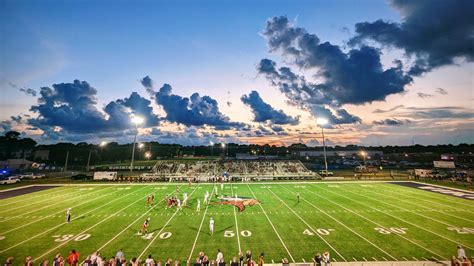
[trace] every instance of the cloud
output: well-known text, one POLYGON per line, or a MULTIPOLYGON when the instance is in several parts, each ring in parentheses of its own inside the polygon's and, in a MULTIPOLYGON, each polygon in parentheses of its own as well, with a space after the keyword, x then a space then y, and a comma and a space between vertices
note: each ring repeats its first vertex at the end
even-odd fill
POLYGON ((51 134, 59 129, 68 133, 89 133, 127 129, 133 127, 130 123, 130 115, 134 114, 146 117, 145 126, 153 126, 158 124, 158 117, 152 113, 151 102, 134 92, 129 98, 122 99, 110 102, 102 112, 96 107, 97 99, 96 100, 97 90, 85 81, 74 80, 73 83, 66 83, 54 84, 52 88, 48 87, 41 88, 40 93, 41 97, 38 100, 38 104, 31 107, 30 110, 38 115, 37 117, 28 119, 28 122, 31 126, 40 128, 47 134, 51 134))
POLYGON ((424 99, 433 97, 433 96, 432 94, 428 94, 419 92, 418 94, 417 92, 417 96, 420 98, 424 99))
POLYGON ((402 120, 395 118, 387 118, 383 120, 381 120, 373 121, 373 124, 376 125, 396 126, 405 125, 403 124, 411 123, 411 120, 405 119, 406 120, 402 120))
POLYGON ((372 112, 374 113, 386 113, 395 111, 401 108, 403 108, 406 106, 402 105, 397 105, 389 109, 385 110, 381 109, 377 109, 372 112))
MULTIPOLYGON (((286 17, 273 17, 267 21, 266 27, 263 32, 271 52, 279 52, 284 56, 293 60, 298 67, 315 70, 317 77, 324 81, 305 88, 297 88, 288 85, 287 89, 298 95, 305 94, 310 100, 323 101, 329 101, 332 105, 339 106, 345 104, 362 104, 385 100, 388 95, 404 92, 406 85, 412 82, 412 78, 403 73, 401 61, 396 61, 395 66, 384 70, 381 62, 379 50, 368 46, 363 46, 358 49, 352 49, 345 53, 339 46, 326 42, 321 42, 316 35, 307 33, 305 29, 291 25, 286 17)), ((289 73, 287 79, 293 79, 293 73, 289 73)), ((281 74, 290 69, 280 68, 281 74)))
POLYGON ((284 128, 280 126, 276 125, 275 125, 271 127, 274 132, 283 132, 284 130, 284 128))
POLYGON ((390 113, 395 116, 419 119, 461 119, 474 118, 474 110, 462 107, 451 106, 429 107, 409 107, 402 105, 399 105, 387 110, 376 109, 373 113, 390 113))
POLYGON ((443 95, 447 95, 448 93, 445 89, 441 88, 437 88, 435 91, 440 94, 443 95))
POLYGON ((373 22, 364 22, 355 24, 356 36, 349 41, 350 45, 362 44, 367 40, 372 40, 384 46, 402 49, 407 55, 416 58, 409 72, 412 75, 419 75, 438 67, 453 64, 456 58, 462 58, 469 62, 474 62, 474 50, 473 46, 474 40, 474 1, 470 0, 419 0, 415 1, 397 0, 391 0, 391 5, 401 13, 402 23, 397 23, 380 20, 373 22))
POLYGON ((451 107, 409 107, 405 108, 407 112, 403 112, 399 113, 410 117, 422 119, 470 119, 474 118, 474 112, 473 110, 461 107, 451 107))
POLYGON ((220 112, 217 101, 208 96, 201 96, 197 93, 192 94, 189 98, 180 96, 172 93, 172 87, 168 84, 164 84, 156 94, 155 98, 157 104, 161 105, 166 113, 166 120, 182 124, 188 126, 201 126, 206 125, 213 126, 217 129, 222 130, 233 128, 238 128, 244 126, 244 123, 233 122, 226 116, 220 112))
POLYGON ((159 121, 159 117, 153 113, 153 108, 151 107, 151 103, 148 99, 141 97, 137 92, 132 92, 129 98, 119 99, 115 101, 109 103, 104 109, 106 113, 110 115, 108 122, 112 127, 117 128, 124 128, 129 127, 130 116, 132 113, 136 115, 140 116, 144 118, 144 122, 143 127, 150 127, 158 125, 159 121))
POLYGON ((17 123, 20 123, 22 121, 22 117, 19 115, 15 116, 11 116, 10 119, 13 121, 17 123))
POLYGON ((283 110, 277 110, 267 103, 262 99, 257 91, 253 91, 247 95, 243 95, 241 98, 242 102, 250 107, 254 116, 254 122, 268 122, 272 124, 282 125, 286 124, 290 124, 295 125, 299 123, 299 117, 294 118, 284 113, 283 110))
POLYGON ((9 131, 11 131, 12 128, 11 121, 7 120, 3 120, 5 121, 0 121, 0 133, 5 133, 9 131))
POLYGON ((358 117, 350 114, 345 110, 334 104, 330 109, 325 106, 332 104, 325 96, 323 92, 316 87, 319 86, 305 81, 305 78, 294 73, 287 67, 276 68, 276 63, 268 59, 262 59, 257 66, 257 71, 262 74, 285 95, 289 104, 302 108, 311 112, 316 117, 324 117, 329 120, 331 124, 346 124, 357 123, 362 120, 358 117))
POLYGON ((156 93, 156 91, 154 89, 154 82, 149 76, 145 76, 144 78, 140 80, 141 83, 146 90, 152 98, 152 100, 156 93))
POLYGON ((23 92, 28 95, 30 95, 34 97, 36 97, 37 93, 37 91, 33 89, 29 88, 21 88, 15 84, 11 82, 9 82, 9 85, 14 88, 19 90, 19 91, 23 92))

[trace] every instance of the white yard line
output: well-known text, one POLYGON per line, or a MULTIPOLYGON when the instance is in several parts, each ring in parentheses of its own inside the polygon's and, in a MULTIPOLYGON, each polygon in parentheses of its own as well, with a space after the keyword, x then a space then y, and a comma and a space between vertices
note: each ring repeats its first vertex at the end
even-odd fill
MULTIPOLYGON (((371 192, 391 198, 395 199, 399 201, 405 202, 409 204, 414 205, 417 207, 419 207, 437 212, 439 212, 452 217, 466 221, 473 223, 473 221, 468 219, 447 213, 440 210, 430 208, 426 207, 421 204, 415 204, 401 199, 401 197, 396 198, 383 193, 378 192, 376 191, 370 190, 371 192)), ((415 213, 416 214, 424 217, 425 218, 430 219, 437 222, 450 226, 454 226, 447 223, 434 219, 430 217, 415 213)), ((407 209, 397 206, 395 206, 401 209, 407 210, 407 209)), ((413 212, 414 213, 415 212, 411 211, 409 212, 413 212)), ((396 205, 391 205, 394 206, 396 205)))
POLYGON ((424 185, 438 187, 448 189, 454 190, 462 192, 473 193, 473 192, 468 190, 456 188, 434 184, 427 183, 415 181, 408 181, 411 182, 419 184, 423 184, 424 185))
MULTIPOLYGON (((394 182, 394 180, 352 180, 348 181, 340 180, 336 180, 332 181, 284 181, 266 182, 272 184, 325 184, 348 183, 357 184, 366 183, 370 184, 381 183, 387 183, 394 182)), ((40 184, 32 185, 35 186, 57 186, 61 187, 80 186, 133 186, 140 186, 144 183, 121 183, 105 182, 103 183, 74 183, 66 184, 62 183, 40 184)), ((239 185, 243 184, 254 185, 261 185, 267 183, 261 182, 247 181, 249 182, 228 182, 230 183, 239 185)), ((170 185, 169 182, 151 182, 145 184, 152 185, 161 185, 165 186, 170 185)), ((188 182, 172 182, 171 184, 178 185, 188 185, 188 182)), ((400 180, 396 180, 396 182, 413 182, 415 181, 400 180)), ((206 183, 210 185, 213 185, 213 183, 206 183)), ((469 190, 464 192, 470 192, 469 190)))
MULTIPOLYGON (((344 209, 378 226, 382 228, 387 228, 386 227, 364 216, 363 216, 356 212, 348 208, 344 207, 344 206, 325 197, 319 194, 305 188, 303 188, 318 196, 344 209)), ((400 234, 394 234, 397 236, 431 253, 437 256, 442 259, 447 259, 442 256, 431 250, 408 238, 407 238, 400 234)), ((322 188, 322 189, 326 190, 323 188, 322 188)))
MULTIPOLYGON (((85 233, 103 223, 113 217, 115 217, 115 214, 119 213, 124 210, 137 203, 138 202, 143 200, 143 197, 138 197, 140 198, 135 201, 134 201, 121 209, 117 211, 113 214, 106 217, 100 221, 77 234, 75 235, 81 235, 85 233)), ((34 262, 43 257, 49 254, 55 250, 65 245, 74 239, 72 238, 68 240, 63 242, 59 245, 47 251, 41 255, 35 258, 33 261, 34 262)), ((149 187, 150 186, 146 186, 136 191, 133 191, 127 195, 131 194, 149 187)))
MULTIPOLYGON (((402 219, 389 213, 370 206, 370 205, 365 204, 350 198, 344 196, 338 193, 334 192, 331 192, 342 197, 346 198, 363 205, 374 210, 378 212, 383 213, 398 220, 406 223, 430 233, 449 241, 456 244, 456 245, 461 244, 466 247, 472 250, 474 250, 473 248, 468 245, 465 244, 458 240, 454 240, 439 234, 423 227, 410 222, 405 219, 402 219)), ((387 203, 365 195, 359 194, 355 195, 362 196, 371 200, 391 206, 399 208, 420 216, 425 218, 431 220, 438 222, 437 220, 433 219, 430 217, 411 211, 405 209, 392 204, 387 203)), ((353 192, 342 189, 340 189, 353 194, 355 194, 353 192)), ((446 223, 440 222, 444 225, 446 223)), ((449 224, 446 225, 450 226, 449 224)))
MULTIPOLYGON (((66 224, 68 223, 64 222, 60 224, 59 224, 40 233, 27 239, 9 247, 5 249, 0 251, 0 255, 1 254, 13 248, 21 245, 33 239, 43 235, 49 232, 66 224)), ((79 219, 85 215, 86 215, 99 209, 104 209, 102 208, 106 206, 129 195, 135 192, 136 191, 132 191, 132 192, 108 202, 105 204, 97 207, 84 213, 80 214, 76 217, 70 220, 73 221, 79 219)))
MULTIPOLYGON (((139 260, 151 246, 155 240, 159 237, 162 232, 176 215, 180 210, 181 209, 177 209, 164 225, 162 227, 160 230, 150 242, 140 254, 137 258, 139 260)), ((190 193, 189 197, 190 196, 196 191, 197 191, 197 188, 199 185, 190 193)))
MULTIPOLYGON (((27 201, 40 197, 51 196, 49 195, 63 194, 68 192, 66 191, 74 190, 74 188, 66 188, 68 189, 58 191, 54 191, 51 193, 50 189, 49 189, 38 191, 33 192, 20 195, 13 197, 11 197, 12 199, 16 197, 27 196, 29 197, 25 198, 22 198, 18 200, 14 201, 10 201, 4 204, 1 204, 0 207, 2 207, 16 204, 20 202, 27 201), (32 194, 33 193, 41 193, 41 194, 31 196, 31 195, 28 194, 32 194), (44 195, 43 193, 40 192, 44 192, 44 195)), ((7 200, 11 198, 6 198, 8 199, 4 199, 2 200, 7 200)), ((62 187, 58 187, 56 188, 60 188, 62 187)), ((54 188, 51 189, 52 191, 54 188)), ((1 190, 4 191, 6 190, 1 190)))
POLYGON ((48 201, 53 201, 57 199, 61 202, 65 199, 59 199, 62 197, 67 197, 71 196, 75 198, 78 198, 75 196, 79 195, 78 197, 84 196, 80 193, 84 191, 76 191, 69 194, 63 194, 50 197, 47 198, 39 201, 30 201, 29 204, 17 206, 17 207, 5 210, 0 211, 0 214, 20 209, 25 208, 31 207, 37 204, 39 204, 48 201))
POLYGON ((347 262, 347 261, 342 254, 341 254, 325 239, 310 225, 288 205, 279 197, 269 188, 266 189, 269 191, 281 202, 296 216, 307 226, 308 226, 309 229, 325 243, 340 257, 345 261, 347 262))
MULTIPOLYGON (((432 191, 416 188, 401 186, 394 184, 386 184, 389 186, 382 186, 384 190, 397 191, 397 193, 405 195, 409 194, 410 197, 414 197, 418 199, 421 198, 426 201, 431 201, 435 200, 435 202, 440 201, 451 204, 456 204, 461 205, 467 207, 472 207, 472 204, 466 204, 455 200, 467 200, 461 198, 455 197, 441 193, 436 193, 432 191), (446 195, 448 197, 442 197, 446 195)), ((433 185, 435 187, 446 189, 450 188, 433 185)), ((421 183, 415 182, 413 183, 423 184, 427 186, 432 186, 432 185, 421 183)), ((454 207, 451 205, 445 205, 447 206, 454 207)), ((462 192, 467 192, 465 191, 459 191, 462 192)), ((442 203, 437 203, 440 204, 442 203)))
MULTIPOLYGON (((263 208, 262 204, 258 204, 263 212, 267 219, 281 243, 287 252, 293 263, 295 262, 295 261, 290 252, 288 248, 284 242, 283 241, 280 235, 271 221, 266 212, 263 208)), ((254 198, 255 199, 257 200, 256 196, 253 191, 247 183, 247 185, 252 194, 254 198)))
MULTIPOLYGON (((324 214, 347 229, 356 235, 363 239, 370 244, 390 257, 396 261, 397 261, 397 259, 386 251, 377 245, 361 235, 353 230, 349 227, 332 216, 325 211, 319 208, 309 201, 304 197, 301 197, 304 201, 311 205, 311 206, 324 214)), ((283 186, 280 186, 293 193, 295 193, 294 192, 283 186)))
MULTIPOLYGON (((60 214, 65 213, 65 210, 61 210, 61 211, 48 215, 28 223, 22 225, 18 227, 10 229, 10 230, 3 232, 0 233, 0 235, 4 235, 11 232, 35 223, 53 216, 60 214)), ((115 191, 113 192, 99 196, 90 200, 86 201, 76 205, 74 205, 74 209, 75 209, 80 206, 103 197, 104 197, 115 193, 119 191, 115 191)), ((103 190, 108 188, 104 188, 97 191, 96 192, 102 191, 103 190)))
MULTIPOLYGON (((234 216, 236 228, 237 241, 238 243, 239 252, 241 252, 241 247, 240 238, 239 234, 240 236, 238 225, 236 210, 236 209, 235 205, 233 208, 234 212, 234 216)), ((231 184, 230 184, 231 188, 232 197, 236 197, 235 196, 233 189, 233 185, 231 184)))
MULTIPOLYGON (((99 248, 96 250, 99 251, 106 247, 107 246, 117 238, 121 235, 138 221, 141 219, 148 213, 157 207, 158 205, 159 204, 165 200, 163 199, 158 202, 151 208, 147 211, 141 215, 136 219, 120 232, 107 242, 99 248)), ((168 195, 174 193, 174 189, 173 187, 172 192, 168 193, 168 195)), ((179 186, 182 187, 182 186, 183 185, 179 186)))
POLYGON ((197 232, 192 248, 188 258, 188 261, 191 261, 191 258, 193 254, 197 241, 203 225, 208 209, 208 208, 210 204, 210 199, 212 199, 212 196, 214 192, 215 184, 214 185, 211 192, 210 197, 206 206, 206 208, 201 221, 200 226, 197 232))
MULTIPOLYGON (((32 213, 45 209, 52 207, 50 206, 55 206, 59 204, 64 204, 64 202, 71 200, 76 200, 85 196, 88 196, 96 193, 99 191, 94 191, 92 192, 87 194, 83 194, 63 201, 59 201, 59 202, 47 205, 41 208, 35 209, 31 211, 23 213, 20 215, 16 215, 0 221, 0 223, 8 221, 12 219, 16 218, 32 213)), ((80 191, 79 193, 81 193, 80 191)))

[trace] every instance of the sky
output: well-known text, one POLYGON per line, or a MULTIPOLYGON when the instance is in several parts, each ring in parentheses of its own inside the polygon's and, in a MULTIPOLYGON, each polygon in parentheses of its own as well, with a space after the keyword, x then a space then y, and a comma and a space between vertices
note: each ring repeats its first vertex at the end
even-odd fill
POLYGON ((467 0, 425 0, 247 1, 214 0, 192 1, 118 1, 98 0, 62 1, 0 0, 0 132, 15 130, 42 143, 54 143, 64 141, 97 143, 104 141, 131 142, 137 129, 130 118, 135 115, 146 119, 138 127, 139 140, 196 145, 223 142, 287 145, 300 142, 312 146, 321 145, 321 126, 316 123, 317 118, 326 118, 325 133, 328 145, 413 145, 474 143, 474 19, 474 2, 467 0))

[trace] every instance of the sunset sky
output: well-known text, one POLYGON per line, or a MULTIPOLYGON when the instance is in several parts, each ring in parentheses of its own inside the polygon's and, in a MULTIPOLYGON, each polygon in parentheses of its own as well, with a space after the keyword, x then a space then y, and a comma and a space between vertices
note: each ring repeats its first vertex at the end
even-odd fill
POLYGON ((285 145, 301 142, 311 146, 321 144, 321 130, 315 119, 322 116, 330 121, 325 128, 328 145, 393 145, 474 143, 474 0, 416 0, 258 1, 205 0, 201 1, 118 1, 0 0, 0 132, 15 130, 42 143, 54 143, 62 141, 98 143, 102 141, 132 142, 136 127, 129 121, 132 114, 144 117, 145 121, 139 128, 139 140, 190 145, 225 142, 285 145))

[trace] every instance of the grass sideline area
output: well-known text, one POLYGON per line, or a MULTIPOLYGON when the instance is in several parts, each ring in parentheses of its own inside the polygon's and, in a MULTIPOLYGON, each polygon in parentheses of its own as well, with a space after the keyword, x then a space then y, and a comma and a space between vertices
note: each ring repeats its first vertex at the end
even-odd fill
POLYGON ((218 248, 222 250, 227 262, 240 251, 252 250, 255 258, 264 251, 266 263, 279 262, 285 257, 291 262, 308 262, 318 252, 329 251, 334 261, 403 261, 448 260, 454 254, 458 244, 463 245, 469 257, 474 256, 474 201, 439 194, 381 182, 321 182, 317 183, 243 183, 225 184, 222 192, 218 184, 219 194, 257 199, 261 204, 247 206, 241 213, 235 206, 218 204, 219 200, 213 196, 210 205, 203 204, 203 195, 214 188, 214 184, 184 185, 171 184, 115 185, 96 185, 66 186, 0 200, 0 261, 14 255, 18 263, 29 255, 33 256, 36 264, 45 259, 51 260, 58 252, 66 256, 72 248, 81 252, 81 260, 96 250, 109 259, 119 248, 123 248, 127 258, 139 257, 143 260, 149 254, 163 262, 169 258, 194 261, 200 250, 214 258, 218 248), (174 194, 180 185, 179 198, 185 191, 190 197, 189 206, 178 212, 175 208, 166 209, 162 200, 165 194, 174 194), (141 225, 148 216, 151 220, 148 236, 137 235, 141 225), (151 193, 156 193, 157 204, 153 207, 145 207, 145 197, 151 193), (71 223, 65 224, 65 209, 73 207, 71 223), (215 221, 215 232, 212 237, 209 233, 209 220, 212 216, 215 221), (201 201, 201 212, 195 210, 198 197, 201 201), (298 192, 300 196, 300 202, 296 201, 298 192))

